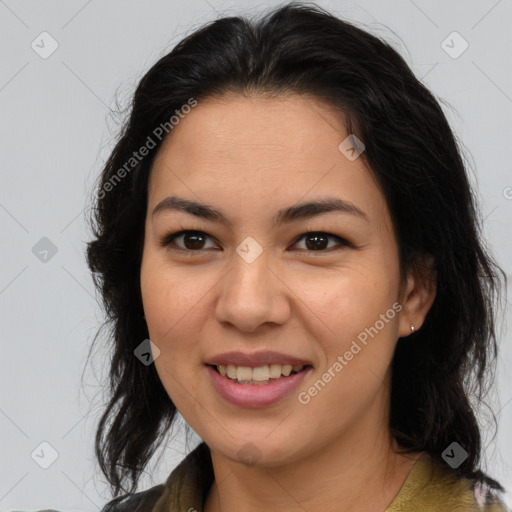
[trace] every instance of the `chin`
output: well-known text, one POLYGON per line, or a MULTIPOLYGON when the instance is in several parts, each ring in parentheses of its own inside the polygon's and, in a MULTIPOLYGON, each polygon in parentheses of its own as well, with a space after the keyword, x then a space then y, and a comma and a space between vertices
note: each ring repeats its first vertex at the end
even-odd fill
POLYGON ((287 435, 284 439, 276 436, 271 441, 267 432, 257 436, 252 433, 245 435, 236 436, 234 439, 230 437, 218 442, 211 443, 205 440, 205 441, 211 449, 232 462, 240 463, 248 466, 271 467, 276 467, 293 462, 299 455, 297 448, 298 448, 296 440, 292 441, 292 436, 287 435))

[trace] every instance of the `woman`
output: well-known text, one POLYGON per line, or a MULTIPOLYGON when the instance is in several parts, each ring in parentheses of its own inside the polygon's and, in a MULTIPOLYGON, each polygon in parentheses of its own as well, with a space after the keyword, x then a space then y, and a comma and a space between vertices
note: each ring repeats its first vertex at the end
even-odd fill
POLYGON ((217 20, 187 37, 150 69, 136 89, 130 118, 101 175, 88 259, 112 326, 111 400, 98 425, 95 452, 116 496, 103 510, 180 510, 214 512, 237 510, 435 511, 506 510, 498 495, 503 488, 479 468, 482 452, 480 432, 470 400, 484 396, 484 381, 496 355, 494 305, 502 273, 481 242, 475 203, 455 138, 439 105, 390 45, 319 8, 297 4, 285 6, 255 22, 233 17, 217 20), (133 495, 139 476, 172 425, 178 411, 203 441, 172 473, 165 483, 133 495), (129 478, 131 494, 119 497, 129 478))

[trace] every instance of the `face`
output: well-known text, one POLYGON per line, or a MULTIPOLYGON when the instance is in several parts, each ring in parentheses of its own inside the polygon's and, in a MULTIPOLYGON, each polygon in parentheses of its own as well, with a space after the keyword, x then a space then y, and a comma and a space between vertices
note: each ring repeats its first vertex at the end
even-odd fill
POLYGON ((272 99, 228 95, 201 102, 175 127, 155 158, 149 185, 143 257, 140 276, 144 310, 151 340, 161 352, 155 361, 156 370, 171 400, 191 427, 215 451, 234 461, 249 455, 262 464, 274 465, 299 459, 357 433, 369 435, 372 429, 385 429, 389 399, 389 368, 398 337, 411 332, 400 292, 398 249, 386 202, 362 158, 350 159, 338 147, 349 136, 338 113, 315 99, 291 95, 272 99), (247 368, 268 366, 268 372, 284 370, 275 363, 304 362, 304 371, 261 385, 240 384, 220 375, 209 363, 240 362, 230 370, 242 380, 268 377, 265 368, 247 374, 247 368), (211 209, 187 211, 162 201, 171 196, 208 205, 211 209), (333 209, 296 208, 302 204, 327 200, 338 201, 339 209, 333 209), (221 354, 238 351, 248 359, 234 360, 221 354), (268 351, 277 352, 276 360, 266 353, 260 360, 255 356, 268 351))

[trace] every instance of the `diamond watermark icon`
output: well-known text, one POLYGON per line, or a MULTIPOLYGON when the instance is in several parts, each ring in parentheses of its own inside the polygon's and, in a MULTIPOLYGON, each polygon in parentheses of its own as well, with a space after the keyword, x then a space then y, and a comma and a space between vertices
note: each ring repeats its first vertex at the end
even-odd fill
POLYGON ((453 31, 441 42, 441 48, 453 59, 457 59, 466 51, 469 46, 468 42, 464 39, 460 33, 453 31))
POLYGON ((58 249, 51 240, 46 237, 42 237, 32 248, 32 252, 41 262, 46 263, 57 253, 58 249))
POLYGON ((31 46, 34 51, 43 59, 48 59, 57 49, 59 45, 57 41, 47 32, 43 31, 32 41, 31 46))
POLYGON ((238 460, 239 460, 245 464, 250 466, 255 464, 262 458, 262 454, 258 448, 252 443, 247 443, 237 452, 237 456, 238 460))
POLYGON ((247 237, 237 246, 236 251, 247 263, 251 263, 255 261, 263 251, 263 249, 259 243, 252 237, 247 237))
POLYGON ((56 449, 51 445, 48 442, 44 441, 35 448, 31 454, 31 458, 43 469, 48 469, 57 459, 59 455, 56 449))
POLYGON ((365 150, 365 145, 355 134, 351 134, 341 142, 338 147, 339 150, 348 160, 353 161, 357 159, 365 150))
POLYGON ((457 468, 468 458, 468 454, 461 445, 456 442, 452 442, 443 452, 441 456, 453 469, 457 468))
POLYGON ((135 356, 145 365, 148 366, 154 362, 158 358, 160 354, 160 350, 151 340, 147 339, 140 343, 134 351, 135 356))

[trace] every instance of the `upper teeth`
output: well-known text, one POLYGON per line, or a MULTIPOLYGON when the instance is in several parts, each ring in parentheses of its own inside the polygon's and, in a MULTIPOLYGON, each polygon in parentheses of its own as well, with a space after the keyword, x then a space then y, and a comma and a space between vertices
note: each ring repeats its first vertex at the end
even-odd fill
POLYGON ((288 376, 291 374, 292 370, 296 372, 300 371, 305 367, 302 365, 288 365, 273 364, 253 368, 241 366, 229 365, 218 365, 217 368, 220 374, 231 379, 235 379, 239 381, 266 381, 270 379, 276 379, 281 377, 281 375, 288 376))

